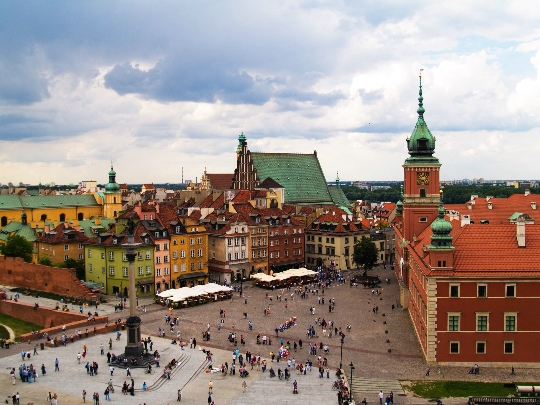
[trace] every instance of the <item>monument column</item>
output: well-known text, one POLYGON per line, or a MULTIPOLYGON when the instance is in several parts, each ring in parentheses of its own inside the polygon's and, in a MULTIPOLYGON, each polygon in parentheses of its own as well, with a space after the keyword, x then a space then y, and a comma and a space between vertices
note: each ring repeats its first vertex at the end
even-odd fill
POLYGON ((129 295, 130 315, 126 322, 127 332, 127 344, 125 348, 125 354, 126 358, 140 357, 140 356, 144 349, 143 343, 141 341, 141 335, 140 328, 141 320, 136 313, 136 298, 135 275, 135 265, 136 249, 140 244, 134 242, 134 237, 131 228, 128 237, 128 243, 123 245, 127 250, 126 256, 128 261, 129 295))

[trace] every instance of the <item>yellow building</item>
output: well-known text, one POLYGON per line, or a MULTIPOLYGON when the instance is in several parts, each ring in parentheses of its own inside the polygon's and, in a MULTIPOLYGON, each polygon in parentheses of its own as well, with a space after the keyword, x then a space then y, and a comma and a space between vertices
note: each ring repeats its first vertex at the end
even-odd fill
POLYGON ((205 227, 197 220, 188 216, 178 217, 179 221, 175 228, 175 233, 171 248, 172 250, 172 282, 177 287, 192 287, 198 284, 204 284, 208 282, 208 233, 205 227))
POLYGON ((116 183, 116 174, 111 163, 111 169, 108 174, 109 176, 109 182, 105 187, 105 191, 103 199, 103 216, 107 218, 116 218, 122 210, 122 195, 120 189, 120 185, 116 183))
POLYGON ((34 243, 36 252, 35 260, 39 262, 41 258, 46 257, 50 258, 53 264, 62 263, 69 259, 77 260, 84 260, 84 243, 90 239, 81 231, 66 223, 62 223, 51 231, 48 225, 46 225, 43 235, 36 239, 34 243))

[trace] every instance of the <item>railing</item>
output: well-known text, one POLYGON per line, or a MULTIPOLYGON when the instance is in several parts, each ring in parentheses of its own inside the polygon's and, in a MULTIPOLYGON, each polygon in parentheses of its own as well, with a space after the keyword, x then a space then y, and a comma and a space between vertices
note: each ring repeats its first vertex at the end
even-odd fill
POLYGON ((481 396, 475 396, 473 397, 469 397, 468 404, 471 405, 476 405, 505 404, 540 404, 540 398, 532 397, 503 397, 481 396))

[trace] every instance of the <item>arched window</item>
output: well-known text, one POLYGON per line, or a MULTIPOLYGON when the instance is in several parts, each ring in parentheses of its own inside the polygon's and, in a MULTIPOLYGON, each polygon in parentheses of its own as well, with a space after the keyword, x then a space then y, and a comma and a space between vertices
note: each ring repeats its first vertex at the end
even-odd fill
POLYGON ((60 222, 64 222, 66 217, 64 213, 62 213, 59 218, 60 222))
POLYGON ((42 214, 40 219, 41 221, 45 221, 47 220, 47 216, 46 214, 42 214))
POLYGON ((117 200, 116 202, 116 197, 113 197, 113 201, 116 205, 117 200))
POLYGON ((7 225, 8 223, 8 218, 6 216, 2 216, 4 217, 1 217, 1 226, 3 227, 7 225))
POLYGON ((84 214, 82 213, 78 213, 77 218, 79 221, 83 220, 84 218, 84 214))

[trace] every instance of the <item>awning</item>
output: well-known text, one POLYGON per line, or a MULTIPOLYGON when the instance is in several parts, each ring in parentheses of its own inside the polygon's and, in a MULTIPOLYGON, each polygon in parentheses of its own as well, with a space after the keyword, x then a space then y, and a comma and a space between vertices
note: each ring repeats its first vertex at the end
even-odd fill
POLYGON ((304 262, 300 260, 296 261, 286 262, 280 263, 276 263, 271 266, 275 267, 278 267, 292 265, 302 263, 304 262))
POLYGON ((154 280, 152 279, 148 279, 146 280, 142 280, 138 281, 138 284, 141 285, 149 285, 154 284, 154 280))
POLYGON ((196 272, 192 273, 181 275, 177 277, 177 280, 187 279, 196 278, 207 277, 207 274, 203 272, 196 272))

